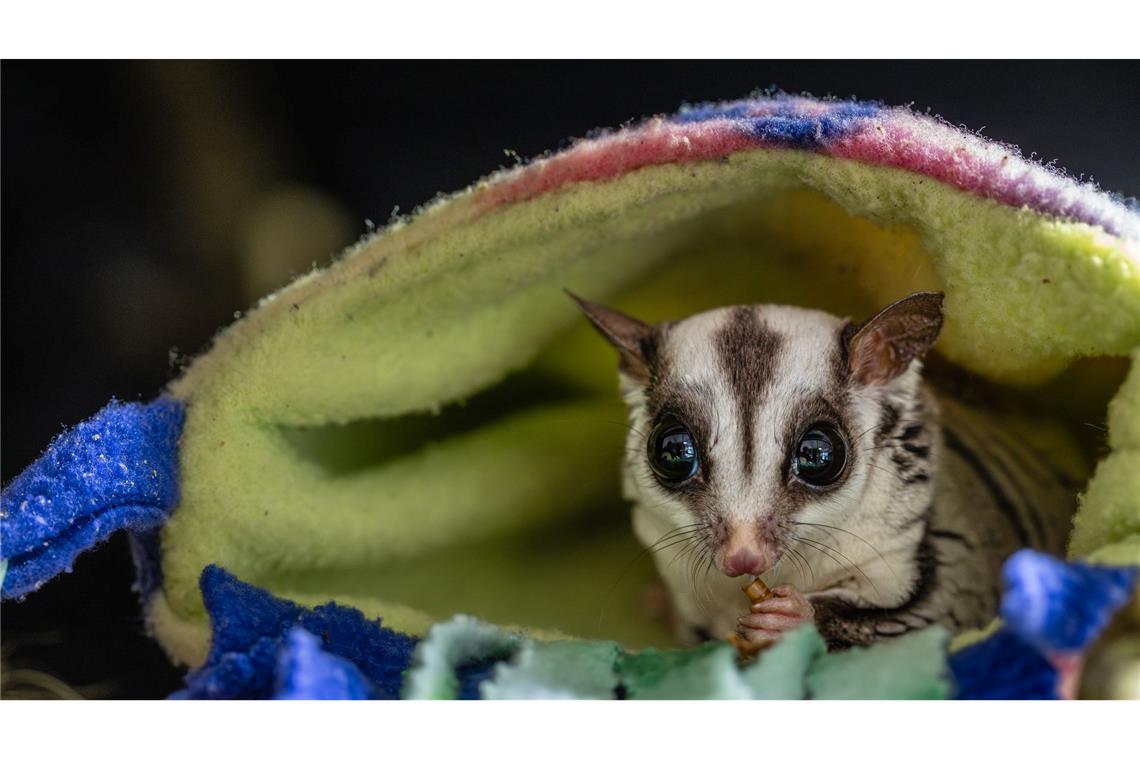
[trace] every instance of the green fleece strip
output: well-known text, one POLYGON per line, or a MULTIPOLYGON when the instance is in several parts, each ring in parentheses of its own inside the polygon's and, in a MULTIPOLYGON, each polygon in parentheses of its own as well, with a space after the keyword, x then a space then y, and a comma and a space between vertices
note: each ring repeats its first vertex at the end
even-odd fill
MULTIPOLYGON (((689 649, 661 651, 624 652, 613 642, 523 642, 509 662, 501 663, 480 689, 484 699, 613 699, 620 690, 625 698, 636 700, 709 699, 945 699, 951 694, 946 660, 949 635, 939 626, 866 647, 830 655, 814 626, 803 626, 788 633, 754 662, 741 666, 735 649, 720 641, 689 649)), ((430 638, 457 647, 457 636, 486 636, 486 632, 444 624, 448 636, 438 637, 434 628, 430 638)))
POLYGON ((950 641, 950 634, 940 626, 932 626, 894 639, 889 639, 869 647, 859 647, 825 657, 817 663, 807 678, 807 691, 813 700, 944 700, 950 695, 951 685, 946 662, 946 648, 950 641))
POLYGON ((751 699, 803 699, 808 696, 807 675, 827 653, 826 644, 814 627, 805 625, 783 634, 776 644, 764 651, 754 663, 744 669, 741 675, 751 690, 751 699))
POLYGON ((647 700, 672 699, 751 699, 751 691, 741 677, 737 664, 737 651, 725 642, 710 642, 696 648, 661 651, 651 649, 635 654, 626 654, 619 658, 617 667, 619 678, 629 699, 647 700))
POLYGON ((613 699, 618 685, 616 663, 620 649, 614 642, 540 642, 528 640, 521 646, 513 661, 497 666, 492 678, 481 686, 481 696, 486 699, 613 699))
POLYGON ((459 682, 456 672, 462 666, 483 660, 507 658, 517 651, 521 641, 518 636, 473 618, 460 615, 447 622, 433 626, 428 636, 415 649, 411 665, 405 674, 404 699, 453 699, 458 695, 459 682))
POLYGON ((807 689, 811 699, 947 699, 950 693, 951 685, 946 661, 949 633, 939 625, 928 628, 864 648, 856 648, 818 660, 807 678, 807 689))

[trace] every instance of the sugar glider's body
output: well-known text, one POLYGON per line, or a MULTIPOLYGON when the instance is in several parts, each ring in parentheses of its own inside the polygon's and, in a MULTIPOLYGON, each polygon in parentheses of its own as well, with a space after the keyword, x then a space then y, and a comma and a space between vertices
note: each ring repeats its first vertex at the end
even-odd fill
POLYGON ((996 614, 1002 560, 1024 545, 1062 553, 1075 503, 1072 489, 1027 442, 1006 434, 984 416, 950 399, 936 398, 922 382, 920 357, 933 343, 941 326, 941 294, 924 293, 903 299, 858 327, 820 311, 770 305, 732 307, 703 313, 675 323, 647 325, 603 307, 579 302, 589 318, 619 350, 621 386, 631 419, 624 469, 624 494, 633 504, 633 527, 640 542, 653 549, 661 575, 672 596, 680 638, 725 637, 735 631, 757 642, 769 641, 811 619, 834 648, 863 644, 938 622, 954 632, 985 625, 996 614), (777 591, 777 598, 743 614, 742 577, 756 574, 777 591))

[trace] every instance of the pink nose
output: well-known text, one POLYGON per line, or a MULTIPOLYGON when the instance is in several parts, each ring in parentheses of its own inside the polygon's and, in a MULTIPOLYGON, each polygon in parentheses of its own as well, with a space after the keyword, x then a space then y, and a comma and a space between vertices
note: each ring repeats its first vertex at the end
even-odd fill
POLYGON ((769 568, 761 556, 749 548, 741 547, 724 559, 724 572, 728 575, 734 577, 742 575, 759 575, 769 568))

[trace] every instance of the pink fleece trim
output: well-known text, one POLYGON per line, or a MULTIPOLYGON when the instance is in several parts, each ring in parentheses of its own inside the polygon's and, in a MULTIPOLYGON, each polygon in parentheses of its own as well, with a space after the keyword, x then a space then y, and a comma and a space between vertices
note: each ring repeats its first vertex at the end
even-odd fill
MULTIPOLYGON (((1060 173, 1023 158, 1013 148, 970 134, 936 119, 899 108, 881 110, 877 115, 852 120, 846 132, 820 142, 818 152, 875 166, 887 166, 915 172, 969 193, 1018 208, 1025 207, 1052 217, 1084 222, 1131 241, 1140 240, 1140 216, 1090 183, 1081 184, 1060 173)), ((754 121, 793 109, 799 117, 821 116, 830 113, 836 104, 799 97, 734 102, 737 113, 698 122, 675 122, 660 117, 598 138, 581 141, 566 150, 493 177, 472 199, 481 212, 528 200, 575 182, 606 181, 645 166, 713 160, 747 149, 805 149, 765 141, 754 137, 751 127, 754 121)))
POLYGON ((755 143, 748 135, 740 131, 734 121, 727 119, 687 124, 673 124, 658 118, 636 128, 628 129, 597 139, 583 141, 560 153, 544 158, 495 178, 478 199, 481 210, 488 211, 503 205, 525 201, 575 182, 610 180, 644 166, 716 159, 750 147, 755 143))
POLYGON ((1050 216, 1068 218, 1093 224, 1126 237, 1140 237, 1137 218, 1090 183, 1082 184, 1021 157, 1014 149, 962 131, 939 121, 896 108, 874 120, 868 127, 835 140, 827 152, 832 155, 874 165, 895 167, 925 175, 961 190, 1014 207, 1027 207, 1050 216))

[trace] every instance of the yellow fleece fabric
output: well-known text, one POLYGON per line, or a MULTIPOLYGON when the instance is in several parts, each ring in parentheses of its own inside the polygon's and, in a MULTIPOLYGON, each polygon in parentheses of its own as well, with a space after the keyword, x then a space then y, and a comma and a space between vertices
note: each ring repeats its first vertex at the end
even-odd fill
MULTIPOLYGON (((344 601, 400 630, 421 634, 429 623, 461 612, 539 633, 614 640, 631 647, 668 644, 664 625, 645 613, 643 594, 653 566, 633 540, 619 492, 619 465, 626 425, 611 351, 585 327, 562 288, 628 309, 646 319, 678 318, 712 306, 746 302, 792 302, 859 318, 916 289, 944 289, 946 324, 938 349, 945 360, 1025 400, 1027 414, 1069 426, 1068 446, 1089 432, 1079 424, 1115 391, 1123 358, 1103 367, 1082 357, 1140 357, 1140 264, 1132 245, 1096 228, 989 201, 916 174, 800 151, 757 148, 719 160, 641 168, 605 182, 577 182, 531 200, 484 211, 477 202, 483 184, 364 239, 329 267, 297 280, 227 329, 170 389, 188 405, 180 452, 182 500, 162 533, 164 587, 148 608, 157 634, 173 656, 194 665, 204 657, 209 628, 196 582, 204 565, 217 563, 244 580, 303 603, 344 601)), ((1083 494, 1072 541, 1073 554, 1111 562, 1140 562, 1140 374, 1134 368, 1109 405, 1108 452, 1083 494)))

